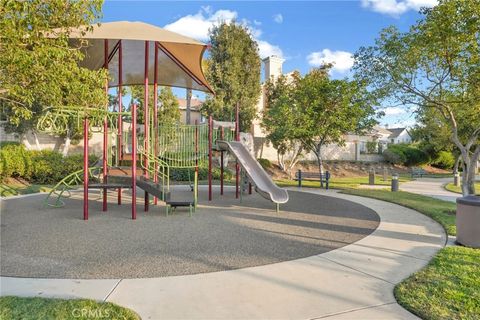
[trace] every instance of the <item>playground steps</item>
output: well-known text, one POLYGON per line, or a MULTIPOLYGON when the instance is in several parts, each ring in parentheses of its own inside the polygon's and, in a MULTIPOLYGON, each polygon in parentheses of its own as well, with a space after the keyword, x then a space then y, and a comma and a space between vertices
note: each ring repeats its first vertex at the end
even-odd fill
MULTIPOLYGON (((124 177, 126 176, 131 178, 132 172, 132 168, 127 166, 120 166, 118 167, 110 167, 108 170, 108 176, 115 176, 124 177)), ((143 175, 143 169, 137 167, 137 171, 136 173, 137 177, 143 175)))
POLYGON ((171 194, 167 191, 163 191, 162 189, 162 185, 154 182, 152 180, 144 178, 145 177, 137 177, 137 186, 150 194, 160 199, 169 199, 171 194))

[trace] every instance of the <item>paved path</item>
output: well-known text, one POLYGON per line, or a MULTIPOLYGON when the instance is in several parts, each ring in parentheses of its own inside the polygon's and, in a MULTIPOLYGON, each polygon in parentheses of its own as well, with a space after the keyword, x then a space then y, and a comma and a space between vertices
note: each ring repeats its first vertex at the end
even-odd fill
POLYGON ((417 212, 391 203, 348 195, 336 194, 332 191, 315 190, 310 192, 329 195, 353 201, 371 208, 379 214, 381 221, 379 227, 370 235, 350 245, 318 255, 296 260, 236 270, 193 275, 144 279, 78 280, 59 279, 55 280, 4 277, 0 279, 2 295, 58 297, 83 297, 114 302, 135 310, 144 319, 204 319, 241 318, 350 319, 413 319, 417 318, 396 304, 393 294, 393 287, 408 275, 425 266, 435 253, 445 245, 446 237, 442 227, 435 222, 417 212))
POLYGON ((462 195, 457 193, 451 192, 446 190, 443 186, 448 183, 453 182, 453 178, 418 178, 418 179, 400 184, 400 190, 423 195, 429 196, 435 198, 452 202, 456 202, 456 198, 460 197, 462 195))

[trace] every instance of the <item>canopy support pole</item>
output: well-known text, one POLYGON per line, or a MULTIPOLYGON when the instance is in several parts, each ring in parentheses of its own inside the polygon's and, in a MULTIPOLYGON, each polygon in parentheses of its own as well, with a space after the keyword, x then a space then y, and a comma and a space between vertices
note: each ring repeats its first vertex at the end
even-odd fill
POLYGON ((88 119, 85 115, 83 126, 84 142, 84 156, 83 160, 84 160, 83 166, 84 170, 83 174, 84 186, 84 194, 83 213, 84 217, 83 218, 84 220, 88 220, 89 210, 88 198, 89 198, 88 192, 88 188, 89 180, 88 182, 89 174, 89 170, 88 172, 89 167, 88 158, 89 158, 88 151, 88 119))
MULTIPOLYGON (((235 110, 235 141, 240 141, 240 136, 239 131, 240 133, 239 122, 239 105, 237 102, 235 110)), ((236 166, 235 164, 236 174, 236 197, 238 200, 239 196, 239 186, 240 170, 240 166, 238 160, 236 160, 236 166)))
MULTIPOLYGON (((149 41, 145 41, 145 55, 144 86, 144 94, 145 92, 144 99, 144 152, 146 156, 144 158, 144 175, 145 179, 149 178, 148 170, 149 166, 149 161, 148 157, 149 153, 149 119, 148 104, 149 96, 148 87, 149 83, 148 79, 149 57, 149 41)), ((146 213, 149 209, 149 194, 145 190, 144 203, 144 210, 146 213)))
MULTIPOLYGON (((220 195, 223 195, 224 193, 224 151, 220 151, 220 195)), ((224 138, 224 129, 223 127, 224 126, 220 127, 220 139, 223 140, 224 138)))
POLYGON ((213 120, 211 114, 208 119, 208 196, 210 202, 212 199, 212 142, 213 120))
POLYGON ((132 108, 132 126, 131 124, 132 131, 132 167, 132 171, 131 169, 132 175, 132 219, 135 220, 136 218, 136 178, 137 172, 136 174, 137 150, 137 145, 136 138, 137 140, 136 129, 136 125, 137 119, 136 112, 137 107, 136 103, 133 103, 132 108))
MULTIPOLYGON (((118 50, 119 54, 118 75, 119 82, 118 91, 118 111, 120 114, 123 110, 122 102, 122 94, 123 76, 122 53, 122 40, 119 40, 118 45, 119 46, 118 50)), ((118 163, 123 160, 123 126, 122 117, 119 113, 118 120, 118 126, 117 155, 118 163)), ((122 188, 118 188, 118 205, 121 205, 122 197, 122 188)))
MULTIPOLYGON (((154 129, 153 133, 154 145, 154 155, 155 159, 154 166, 154 175, 153 179, 156 185, 158 182, 158 176, 157 172, 158 168, 158 164, 156 158, 158 155, 158 115, 158 109, 157 111, 158 103, 158 47, 157 42, 155 42, 154 63, 154 88, 153 86, 154 91, 153 112, 153 118, 154 116, 153 123, 154 129)), ((154 196, 154 205, 158 205, 158 198, 154 196)))
MULTIPOLYGON (((108 137, 108 126, 107 117, 105 116, 103 123, 103 132, 104 130, 103 139, 103 184, 107 184, 107 180, 108 166, 107 159, 108 137)), ((104 68, 108 71, 108 57, 109 53, 108 44, 108 39, 104 39, 104 68)), ((107 188, 103 188, 103 211, 106 212, 107 210, 107 188)), ((108 98, 108 77, 105 86, 105 93, 108 98)), ((108 112, 108 101, 105 107, 108 112)))

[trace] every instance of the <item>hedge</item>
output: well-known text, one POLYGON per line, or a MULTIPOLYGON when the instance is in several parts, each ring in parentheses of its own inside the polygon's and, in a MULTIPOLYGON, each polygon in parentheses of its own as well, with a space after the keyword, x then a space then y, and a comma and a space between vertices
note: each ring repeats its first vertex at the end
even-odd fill
POLYGON ((434 166, 443 169, 452 169, 455 164, 455 159, 454 155, 450 152, 446 151, 440 151, 436 157, 431 163, 434 166))
MULTIPOLYGON (((83 155, 79 154, 70 155, 64 158, 61 153, 55 151, 47 150, 38 151, 32 150, 27 150, 23 145, 16 143, 2 143, 0 153, 0 175, 1 181, 9 177, 18 178, 22 178, 32 183, 43 184, 55 184, 68 175, 76 171, 83 169, 83 155)), ((89 162, 92 163, 99 159, 94 155, 90 157, 89 162)))
MULTIPOLYGON (((170 178, 174 181, 193 181, 194 175, 194 169, 180 168, 171 168, 170 171, 170 178)), ((208 180, 208 167, 199 167, 199 171, 198 178, 200 180, 208 180)), ((220 168, 212 168, 212 179, 216 180, 220 180, 220 168)), ((224 180, 230 180, 232 177, 232 172, 225 168, 224 173, 224 180)))
POLYGON ((386 161, 395 164, 402 164, 406 166, 417 166, 427 164, 430 162, 430 158, 428 154, 421 150, 413 146, 406 144, 390 144, 387 150, 385 150, 383 154, 386 161))

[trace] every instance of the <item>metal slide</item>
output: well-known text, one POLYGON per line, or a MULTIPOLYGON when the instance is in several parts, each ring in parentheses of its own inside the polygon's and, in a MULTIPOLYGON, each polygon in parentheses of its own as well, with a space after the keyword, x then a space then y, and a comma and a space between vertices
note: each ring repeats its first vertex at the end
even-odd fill
POLYGON ((222 150, 228 151, 234 155, 238 162, 243 167, 251 181, 255 184, 257 192, 265 198, 275 203, 279 204, 288 202, 289 198, 287 191, 279 187, 274 183, 269 175, 244 146, 241 142, 216 140, 218 147, 222 150))

